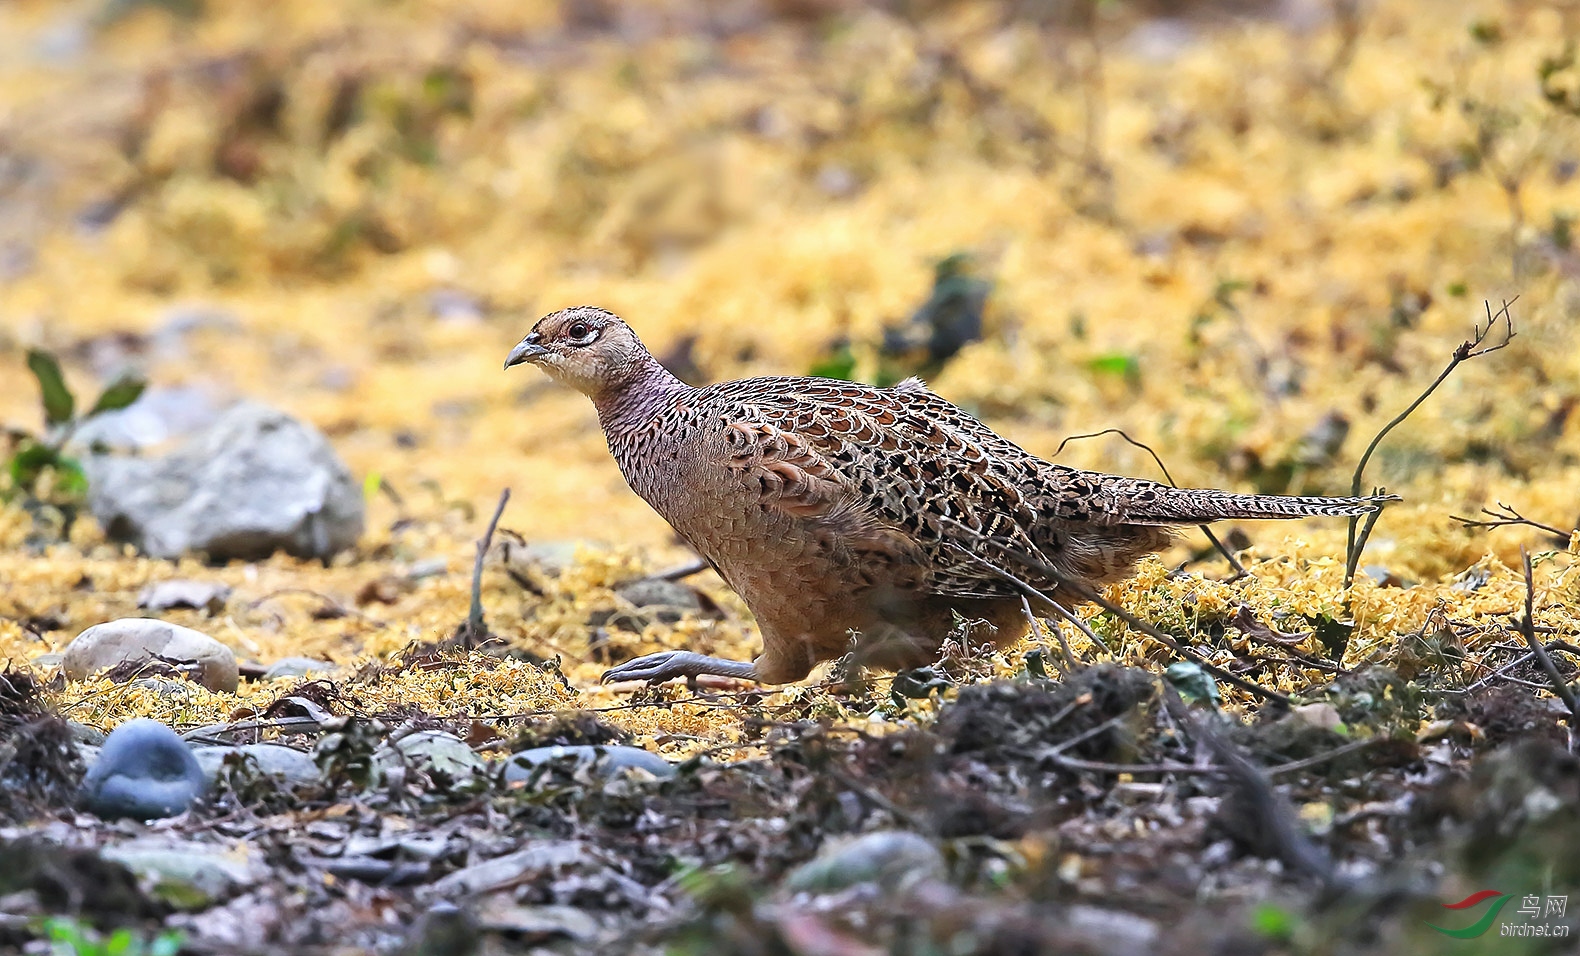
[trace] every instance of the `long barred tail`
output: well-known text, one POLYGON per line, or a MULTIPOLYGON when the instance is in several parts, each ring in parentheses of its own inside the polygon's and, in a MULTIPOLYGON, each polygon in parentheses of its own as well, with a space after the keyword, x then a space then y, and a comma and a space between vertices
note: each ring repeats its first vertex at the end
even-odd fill
POLYGON ((1131 508, 1126 523, 1149 524, 1199 524, 1228 519, 1284 519, 1317 516, 1356 516, 1379 510, 1386 504, 1401 499, 1393 495, 1361 497, 1288 496, 1237 494, 1207 489, 1167 489, 1160 492, 1143 506, 1131 508))

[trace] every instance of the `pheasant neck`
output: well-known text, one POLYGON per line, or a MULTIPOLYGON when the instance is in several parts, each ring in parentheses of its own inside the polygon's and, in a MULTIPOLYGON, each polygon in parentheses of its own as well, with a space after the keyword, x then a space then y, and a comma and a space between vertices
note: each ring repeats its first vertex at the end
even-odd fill
POLYGON ((593 400, 606 435, 612 436, 636 430, 644 426, 666 408, 673 406, 680 396, 692 389, 649 355, 644 355, 641 362, 620 382, 595 395, 593 400))

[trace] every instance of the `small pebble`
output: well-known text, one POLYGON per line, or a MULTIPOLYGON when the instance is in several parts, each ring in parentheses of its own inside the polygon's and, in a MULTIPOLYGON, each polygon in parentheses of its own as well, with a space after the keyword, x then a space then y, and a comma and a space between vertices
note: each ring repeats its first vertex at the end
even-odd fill
POLYGON ((159 611, 171 609, 193 609, 206 610, 210 615, 222 612, 232 591, 231 587, 222 583, 210 581, 176 579, 163 581, 145 587, 139 594, 138 607, 146 610, 159 611))
POLYGON ((822 893, 835 892, 858 884, 872 883, 889 892, 920 879, 943 877, 946 868, 941 853, 925 838, 907 831, 876 831, 848 840, 825 846, 814 859, 796 869, 787 880, 789 890, 822 893))
POLYGON ((331 675, 338 669, 333 663, 305 657, 287 657, 274 662, 262 675, 262 680, 272 680, 307 677, 312 674, 331 675))

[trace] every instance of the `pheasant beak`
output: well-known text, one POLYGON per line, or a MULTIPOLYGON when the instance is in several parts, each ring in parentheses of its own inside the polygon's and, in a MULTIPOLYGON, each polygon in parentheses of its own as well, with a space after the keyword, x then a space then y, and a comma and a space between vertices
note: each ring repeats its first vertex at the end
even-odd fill
POLYGON ((516 347, 510 351, 503 368, 507 369, 525 363, 535 363, 552 353, 541 345, 541 338, 537 332, 529 333, 516 347))

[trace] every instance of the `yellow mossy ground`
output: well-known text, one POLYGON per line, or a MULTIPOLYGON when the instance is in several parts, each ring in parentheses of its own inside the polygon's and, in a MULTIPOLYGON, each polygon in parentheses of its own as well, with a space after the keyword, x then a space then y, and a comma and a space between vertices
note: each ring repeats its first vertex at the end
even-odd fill
MULTIPOLYGON (((236 589, 226 614, 168 613, 258 661, 317 654, 353 667, 450 634, 466 614, 472 546, 501 487, 514 490, 503 524, 531 541, 587 540, 580 562, 539 599, 491 566, 484 583, 490 626, 514 646, 561 660, 574 691, 530 667, 481 659, 348 685, 368 711, 396 701, 439 714, 495 715, 624 702, 599 688, 586 611, 614 603, 610 585, 685 557, 666 528, 622 483, 586 401, 500 362, 539 313, 585 301, 620 311, 660 354, 693 336, 695 360, 712 379, 805 371, 845 336, 868 371, 880 329, 925 298, 934 259, 969 249, 995 281, 986 340, 968 347, 931 385, 1033 451, 1051 456, 1066 435, 1119 426, 1155 447, 1182 484, 1342 494, 1363 443, 1422 390, 1492 303, 1517 296, 1513 345, 1461 368, 1382 448, 1366 478, 1406 498, 1382 519, 1365 561, 1422 584, 1408 589, 1358 586, 1349 663, 1396 660, 1431 617, 1491 627, 1523 602, 1518 546, 1552 547, 1530 531, 1469 532, 1450 519, 1502 500, 1564 528, 1576 520, 1580 467, 1580 259, 1560 238, 1580 209, 1580 121, 1543 101, 1537 70, 1580 31, 1575 12, 1542 5, 1391 0, 1369 6, 1348 58, 1334 24, 1193 21, 1177 49, 1143 41, 1123 5, 1105 5, 1100 68, 1084 36, 1013 21, 995 4, 941 5, 915 22, 856 6, 823 27, 771 22, 730 36, 701 29, 686 4, 638 4, 661 28, 632 45, 564 28, 559 4, 222 3, 194 22, 139 4, 73 55, 41 55, 38 38, 73 22, 70 7, 34 0, 0 6, 0 141, 23 160, 0 240, 32 251, 32 266, 0 283, 0 422, 36 430, 37 401, 20 359, 31 344, 63 352, 73 385, 94 392, 84 341, 156 328, 172 304, 199 301, 233 312, 239 331, 195 333, 178 354, 141 356, 152 381, 262 399, 317 423, 359 476, 380 475, 406 502, 371 499, 367 540, 329 567, 282 558, 221 568, 143 560, 105 542, 89 520, 42 554, 23 545, 34 519, 16 507, 0 513, 0 648, 15 662, 55 651, 86 625, 132 614, 142 585, 174 576, 221 580, 236 589), (484 305, 482 321, 438 321, 427 302, 440 289, 460 289, 484 305), (1304 438, 1330 412, 1352 424, 1338 456, 1310 455, 1304 438), (127 206, 100 232, 74 224, 83 207, 123 192, 127 206), (381 577, 396 583, 394 603, 357 603, 358 592, 381 577), (1452 576, 1481 563, 1492 573, 1479 591, 1454 587, 1452 576), (412 563, 439 558, 448 571, 409 581, 412 563), (50 617, 59 624, 41 640, 18 622, 50 617), (326 597, 351 613, 314 615, 326 597)), ((1113 597, 1166 626, 1227 621, 1243 601, 1261 614, 1342 615, 1343 527, 1317 521, 1252 527, 1255 581, 1226 585, 1149 565, 1113 597)), ((90 681, 57 694, 72 717, 105 726, 142 713, 194 726, 267 704, 281 689, 247 682, 236 697, 193 692, 179 701, 90 681)), ((673 755, 740 739, 741 713, 695 705, 612 710, 605 716, 673 755)), ((756 638, 737 600, 705 578, 730 618, 614 637, 620 656, 677 645, 750 658, 756 638)), ((1538 567, 1542 619, 1568 628, 1580 600, 1570 555, 1538 567)), ((1111 439, 1071 444, 1059 460, 1120 473, 1155 474, 1147 455, 1111 439)), ((1116 650, 1129 659, 1168 660, 1155 644, 1131 638, 1116 650)), ((801 688, 799 713, 837 707, 801 688)), ((1287 687, 1321 678, 1290 671, 1287 687)))

